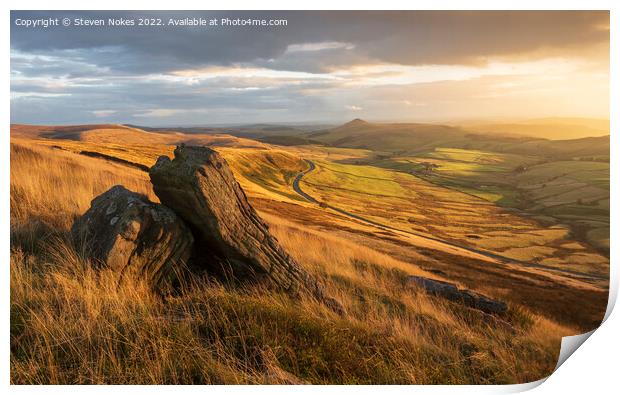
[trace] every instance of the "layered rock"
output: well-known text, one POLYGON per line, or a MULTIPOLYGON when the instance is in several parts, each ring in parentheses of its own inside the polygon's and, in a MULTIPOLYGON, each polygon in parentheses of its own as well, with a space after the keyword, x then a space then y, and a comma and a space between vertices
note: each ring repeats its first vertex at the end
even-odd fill
POLYGON ((173 161, 163 155, 149 171, 154 190, 162 203, 170 207, 189 224, 196 239, 196 248, 198 253, 195 259, 199 264, 203 255, 202 264, 214 271, 228 271, 234 278, 269 282, 292 293, 306 292, 323 301, 335 310, 341 312, 342 308, 335 300, 326 296, 323 286, 299 265, 280 245, 274 236, 270 234, 268 227, 249 203, 245 194, 236 180, 226 161, 215 151, 205 147, 179 146, 174 151, 175 156, 173 161))
POLYGON ((85 245, 84 250, 91 259, 118 272, 121 279, 129 275, 136 275, 147 279, 155 288, 164 281, 173 279, 180 268, 190 258, 194 238, 190 231, 180 218, 171 210, 163 205, 150 202, 146 197, 117 185, 94 199, 85 214, 76 220, 72 228, 72 234, 75 240, 85 245))

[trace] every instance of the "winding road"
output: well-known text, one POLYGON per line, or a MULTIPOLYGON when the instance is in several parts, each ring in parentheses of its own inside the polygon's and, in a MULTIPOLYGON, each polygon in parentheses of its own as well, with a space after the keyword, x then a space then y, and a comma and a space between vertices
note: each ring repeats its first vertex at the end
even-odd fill
POLYGON ((292 185, 295 192, 308 201, 312 203, 319 204, 323 207, 331 210, 366 224, 389 232, 405 234, 417 238, 423 239, 432 245, 470 256, 475 255, 478 259, 498 261, 500 263, 541 269, 560 274, 567 275, 572 278, 594 281, 599 280, 607 280, 607 277, 582 273, 566 269, 561 269, 544 265, 511 259, 498 254, 465 246, 419 233, 400 229, 379 223, 325 203, 318 200, 302 190, 299 184, 303 177, 316 169, 315 163, 307 159, 303 160, 309 165, 308 169, 298 174, 293 181, 292 185))
POLYGON ((292 185, 295 192, 307 200, 313 203, 319 203, 318 201, 306 193, 300 188, 299 183, 303 176, 315 170, 316 166, 311 160, 303 160, 309 165, 308 169, 298 174, 295 178, 292 185))

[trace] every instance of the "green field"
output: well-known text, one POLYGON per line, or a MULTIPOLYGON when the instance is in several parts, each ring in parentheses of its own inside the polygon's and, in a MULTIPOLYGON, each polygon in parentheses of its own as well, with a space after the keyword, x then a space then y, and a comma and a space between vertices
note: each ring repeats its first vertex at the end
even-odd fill
MULTIPOLYGON (((520 261, 541 264, 546 261, 549 267, 560 268, 595 274, 604 274, 607 270, 608 260, 594 251, 588 244, 573 240, 569 227, 560 224, 547 227, 536 221, 511 213, 484 199, 462 191, 442 186, 418 176, 403 171, 364 165, 355 165, 323 161, 315 161, 316 170, 306 175, 302 182, 302 189, 321 202, 373 221, 406 231, 430 236, 457 244, 490 252, 520 261), (584 257, 590 257, 592 264, 584 266, 584 257), (560 257, 559 261, 549 259, 560 257)), ((494 166, 501 168, 500 156, 468 152, 439 151, 441 155, 476 158, 493 158, 494 166)))
POLYGON ((378 159, 367 159, 365 163, 380 167, 414 175, 434 184, 453 189, 507 208, 517 209, 528 215, 545 218, 547 222, 566 225, 572 228, 574 235, 605 253, 609 247, 609 163, 604 162, 583 160, 568 160, 548 161, 541 157, 473 150, 438 147, 430 151, 413 156, 396 156, 378 159), (428 164, 433 165, 432 169, 428 171, 428 164))

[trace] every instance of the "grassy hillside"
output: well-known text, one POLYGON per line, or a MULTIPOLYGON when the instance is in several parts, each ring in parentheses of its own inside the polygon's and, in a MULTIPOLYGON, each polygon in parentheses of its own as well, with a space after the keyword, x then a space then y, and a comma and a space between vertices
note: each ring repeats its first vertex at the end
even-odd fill
POLYGON ((610 167, 608 162, 592 160, 588 157, 580 157, 573 160, 550 160, 542 156, 528 156, 467 149, 437 148, 417 156, 396 156, 378 160, 367 160, 366 163, 411 174, 440 186, 450 188, 477 197, 504 207, 518 209, 521 215, 532 216, 546 224, 563 224, 570 227, 574 237, 593 246, 607 256, 609 248, 609 181, 610 167), (426 164, 435 166, 428 172, 426 164))
POLYGON ((236 178, 248 193, 253 197, 263 197, 277 200, 296 201, 302 200, 292 189, 291 185, 294 178, 298 173, 306 169, 306 163, 298 157, 285 151, 275 149, 267 150, 260 150, 241 148, 218 148, 218 150, 232 167, 236 178))
MULTIPOLYGON (((243 140, 232 140, 225 145, 207 144, 216 149, 233 165, 233 170, 238 180, 249 192, 251 196, 260 196, 285 200, 300 200, 300 197, 293 192, 290 186, 295 175, 305 169, 306 165, 301 159, 287 152, 275 149, 265 150, 261 144, 260 149, 248 148, 243 140)), ((60 152, 80 154, 84 156, 93 156, 97 154, 106 159, 108 163, 123 162, 127 165, 144 169, 150 168, 161 155, 173 156, 173 151, 175 146, 149 140, 142 140, 141 144, 123 143, 123 139, 108 143, 108 131, 100 129, 89 130, 90 138, 79 140, 53 139, 25 139, 21 137, 14 137, 12 141, 34 147, 48 147, 60 152)), ((194 141, 187 141, 192 144, 200 144, 194 141)), ((148 174, 144 173, 144 177, 148 180, 148 174)))
POLYGON ((221 134, 208 134, 173 132, 160 131, 153 132, 122 125, 89 125, 67 126, 49 126, 21 125, 11 125, 11 135, 17 137, 41 138, 59 140, 69 140, 95 144, 115 146, 121 150, 126 146, 177 145, 183 143, 190 145, 195 144, 214 146, 221 146, 252 147, 260 148, 265 146, 257 141, 221 134))
MULTIPOLYGON (((542 265, 554 272, 566 270, 606 277, 609 269, 609 261, 587 244, 579 242, 571 237, 566 227, 555 225, 547 226, 504 210, 476 195, 434 184, 412 174, 369 166, 340 164, 324 161, 316 161, 317 169, 303 178, 303 190, 322 202, 385 225, 426 236, 430 236, 465 246, 495 253, 510 259, 542 265)), ((457 176, 479 171, 478 167, 491 166, 485 171, 498 171, 509 167, 512 157, 508 157, 450 150, 440 150, 434 155, 442 160, 446 158, 459 158, 448 171, 457 176), (476 162, 465 162, 467 158, 476 162)), ((607 281, 595 281, 603 286, 607 281)))
POLYGON ((51 125, 35 125, 11 124, 10 127, 11 136, 28 137, 32 138, 37 137, 62 138, 69 137, 75 139, 79 138, 81 133, 90 130, 110 130, 114 129, 119 130, 129 129, 122 125, 110 124, 69 125, 65 126, 51 125))
POLYGON ((30 245, 36 244, 38 240, 27 238, 30 236, 41 235, 36 232, 51 232, 57 228, 67 228, 73 223, 74 215, 84 212, 88 208, 93 197, 105 192, 108 188, 116 183, 125 185, 127 188, 146 195, 152 200, 157 201, 156 197, 152 192, 148 174, 136 169, 78 155, 66 151, 39 146, 30 142, 21 140, 11 142, 11 182, 10 187, 12 243, 20 230, 30 231, 32 227, 35 233, 31 235, 26 234, 26 242, 30 245))
MULTIPOLYGON (((13 384, 138 383, 144 384, 241 383, 469 383, 510 383, 534 381, 551 373, 556 363, 561 336, 576 333, 577 329, 561 325, 512 303, 501 324, 470 309, 404 287, 406 275, 419 274, 434 278, 435 274, 364 245, 372 245, 372 237, 365 243, 344 236, 340 229, 321 220, 321 228, 298 223, 310 209, 284 202, 270 201, 273 209, 287 204, 301 210, 294 222, 284 216, 285 210, 264 217, 282 244, 309 271, 320 278, 347 309, 347 315, 339 317, 314 300, 294 300, 282 293, 257 287, 241 288, 199 277, 166 295, 154 295, 145 284, 125 281, 119 288, 114 272, 93 270, 67 236, 73 218, 84 211, 93 197, 117 183, 154 198, 144 173, 133 168, 14 138, 11 155, 11 380, 13 384)), ((255 169, 251 155, 230 160, 238 174, 266 173, 278 179, 269 169, 255 169)), ((272 158, 273 162, 294 168, 298 163, 285 156, 272 158)))

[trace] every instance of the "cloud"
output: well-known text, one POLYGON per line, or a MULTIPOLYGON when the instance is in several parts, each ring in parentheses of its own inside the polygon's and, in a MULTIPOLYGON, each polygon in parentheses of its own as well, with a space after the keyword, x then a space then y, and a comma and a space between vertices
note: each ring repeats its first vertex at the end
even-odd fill
POLYGON ((609 46, 609 11, 491 11, 469 12, 447 11, 293 11, 181 12, 159 11, 141 12, 115 11, 69 12, 12 11, 11 20, 19 18, 63 17, 78 18, 153 17, 165 20, 172 17, 235 18, 281 18, 289 20, 286 27, 242 28, 190 28, 186 27, 154 28, 87 28, 74 26, 43 29, 29 29, 11 24, 11 48, 24 52, 67 55, 72 50, 75 57, 88 60, 99 67, 112 72, 137 73, 163 72, 212 65, 229 66, 235 64, 261 63, 265 67, 290 70, 323 71, 341 66, 345 56, 351 62, 371 62, 410 65, 443 64, 479 64, 490 59, 503 59, 524 54, 543 54, 548 51, 575 55, 593 45, 609 46), (320 52, 319 56, 303 57, 297 62, 289 55, 320 52))
POLYGON ((328 50, 340 49, 344 49, 351 50, 355 48, 355 45, 350 43, 336 42, 320 42, 318 43, 314 43, 292 44, 288 45, 285 53, 308 52, 312 52, 328 50))
POLYGON ((111 115, 115 114, 118 112, 115 110, 93 110, 95 111, 91 111, 94 116, 97 117, 101 118, 102 117, 107 117, 111 115))
POLYGON ((365 118, 383 119, 463 114, 464 107, 473 113, 515 111, 521 108, 537 110, 532 104, 540 96, 549 101, 540 107, 551 113, 575 111, 575 116, 607 112, 609 28, 609 12, 598 12, 444 12, 416 11, 380 12, 328 11, 149 12, 109 11, 70 12, 13 11, 10 18, 71 17, 154 17, 163 19, 188 16, 209 18, 238 17, 289 19, 286 27, 246 28, 76 28, 25 29, 11 24, 11 116, 12 122, 83 123, 99 117, 114 122, 189 124, 284 121, 343 120, 347 111, 363 112, 365 118), (581 92, 561 85, 578 80, 581 92), (547 90, 572 94, 552 99, 547 90))
POLYGON ((143 112, 135 114, 134 117, 156 118, 165 117, 169 117, 190 111, 190 110, 177 109, 161 108, 153 109, 147 110, 143 112))

